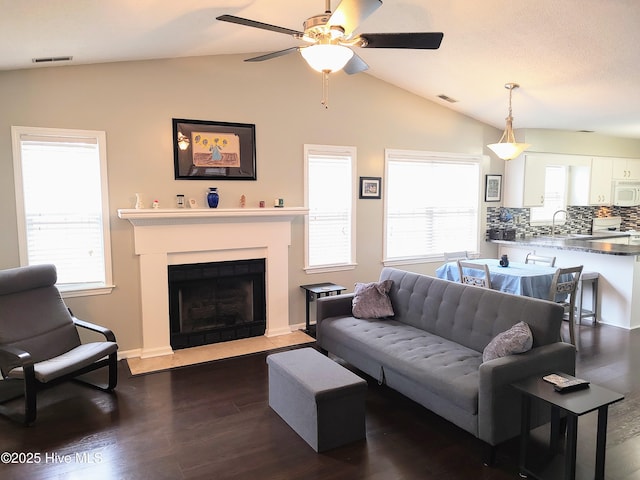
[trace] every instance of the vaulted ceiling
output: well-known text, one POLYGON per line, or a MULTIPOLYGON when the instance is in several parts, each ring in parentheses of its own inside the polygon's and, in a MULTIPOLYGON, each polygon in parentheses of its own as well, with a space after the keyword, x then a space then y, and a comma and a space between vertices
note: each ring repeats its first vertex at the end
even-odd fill
MULTIPOLYGON (((521 84, 513 95, 514 128, 538 128, 583 131, 640 139, 640 4, 638 0, 383 0, 384 4, 362 23, 355 33, 444 31, 444 39, 439 50, 357 49, 357 53, 370 66, 366 73, 503 130, 508 104, 507 81, 521 84), (437 97, 442 94, 458 101, 451 104, 437 97)), ((230 14, 301 31, 304 19, 324 12, 325 0, 75 0, 0 0, 0 70, 161 58, 244 53, 247 57, 300 45, 292 36, 216 21, 217 15, 230 14), (73 61, 33 64, 32 58, 72 56, 73 61)), ((334 10, 339 2, 334 0, 331 5, 334 10)))

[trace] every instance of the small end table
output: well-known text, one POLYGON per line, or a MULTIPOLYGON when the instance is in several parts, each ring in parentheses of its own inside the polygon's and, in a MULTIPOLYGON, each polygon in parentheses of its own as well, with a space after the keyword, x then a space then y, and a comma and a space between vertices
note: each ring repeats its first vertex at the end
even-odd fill
POLYGON ((317 298, 334 294, 339 294, 346 289, 345 287, 328 282, 324 283, 301 285, 300 288, 305 290, 306 298, 306 325, 305 332, 315 338, 315 325, 310 325, 310 303, 314 301, 317 298))
MULTIPOLYGON (((534 473, 528 470, 526 464, 530 427, 531 400, 535 398, 543 401, 551 406, 551 433, 550 443, 552 449, 556 449, 561 435, 560 418, 563 411, 567 416, 567 433, 565 455, 565 464, 564 479, 575 479, 578 417, 587 413, 598 410, 598 419, 596 449, 595 480, 604 480, 608 406, 623 399, 623 395, 593 384, 589 388, 563 393, 556 392, 551 384, 543 380, 541 375, 537 375, 511 385, 522 394, 520 462, 520 470, 521 476, 533 475, 537 477, 534 473)), ((563 374, 564 377, 574 378, 569 375, 563 374)))

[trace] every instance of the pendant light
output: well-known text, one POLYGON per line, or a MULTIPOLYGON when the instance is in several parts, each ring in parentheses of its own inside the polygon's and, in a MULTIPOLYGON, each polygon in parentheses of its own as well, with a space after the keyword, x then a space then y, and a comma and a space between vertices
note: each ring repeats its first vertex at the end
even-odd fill
POLYGON ((504 160, 511 160, 517 157, 525 150, 531 146, 530 144, 516 142, 512 124, 513 120, 512 113, 512 90, 519 87, 519 85, 515 83, 505 83, 505 88, 509 90, 509 107, 508 116, 506 119, 506 127, 504 132, 498 143, 491 144, 487 145, 498 157, 504 160))

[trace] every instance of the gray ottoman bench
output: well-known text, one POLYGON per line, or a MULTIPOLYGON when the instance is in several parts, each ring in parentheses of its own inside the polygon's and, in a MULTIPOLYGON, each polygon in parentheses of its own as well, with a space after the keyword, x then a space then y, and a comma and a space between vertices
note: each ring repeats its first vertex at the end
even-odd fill
POLYGON ((317 452, 322 452, 355 441, 365 438, 365 399, 367 388, 366 381, 312 348, 303 348, 269 355, 267 359, 269 375, 269 406, 317 452))

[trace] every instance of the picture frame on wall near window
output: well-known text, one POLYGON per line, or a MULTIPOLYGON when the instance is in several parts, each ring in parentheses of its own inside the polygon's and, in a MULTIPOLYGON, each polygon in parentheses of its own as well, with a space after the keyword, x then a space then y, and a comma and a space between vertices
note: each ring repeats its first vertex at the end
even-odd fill
POLYGON ((501 201, 501 193, 502 175, 487 174, 485 177, 485 202, 497 202, 501 201))
POLYGON ((183 119, 173 119, 173 142, 175 179, 188 180, 256 180, 255 124, 249 124, 183 119))
POLYGON ((381 199, 381 177, 360 177, 359 199, 381 199))

